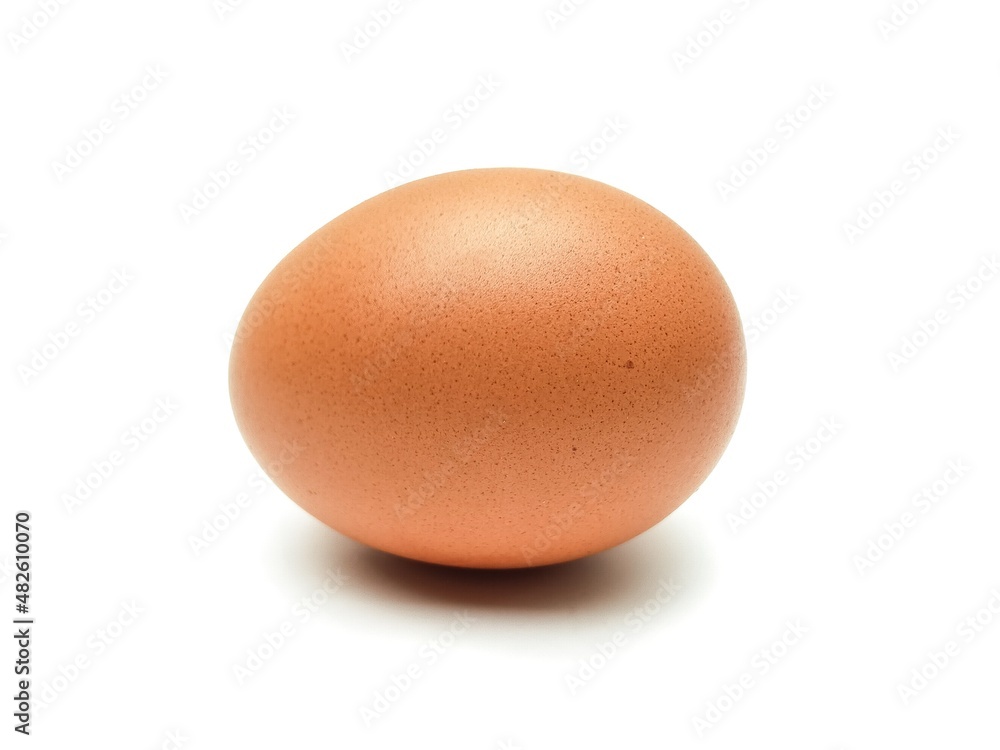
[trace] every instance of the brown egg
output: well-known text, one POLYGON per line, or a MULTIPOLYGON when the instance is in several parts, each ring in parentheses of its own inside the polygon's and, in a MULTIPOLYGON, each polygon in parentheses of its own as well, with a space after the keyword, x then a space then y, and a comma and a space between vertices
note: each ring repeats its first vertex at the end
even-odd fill
POLYGON ((572 560, 618 545, 657 524, 695 491, 718 461, 735 428, 745 388, 745 344, 732 294, 714 264, 696 242, 667 216, 629 194, 583 177, 532 169, 481 169, 444 174, 405 184, 362 203, 319 229, 284 258, 256 291, 237 329, 230 365, 230 389, 236 420, 251 452, 283 491, 306 511, 346 536, 395 555, 447 565, 490 568, 524 567, 572 560))

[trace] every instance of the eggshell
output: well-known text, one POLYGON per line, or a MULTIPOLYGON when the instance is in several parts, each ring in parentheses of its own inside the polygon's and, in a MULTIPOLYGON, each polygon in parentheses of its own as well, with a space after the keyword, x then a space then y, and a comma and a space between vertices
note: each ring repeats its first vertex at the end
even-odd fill
POLYGON ((593 554, 628 540, 659 522, 694 492, 717 463, 735 428, 745 388, 745 343, 733 297, 715 265, 697 243, 668 217, 630 194, 579 176, 532 169, 480 169, 443 174, 405 184, 362 203, 319 229, 284 258, 256 291, 237 329, 230 362, 230 391, 237 423, 252 453, 280 488, 306 511, 346 536, 395 555, 453 566, 504 568, 551 564, 593 554))

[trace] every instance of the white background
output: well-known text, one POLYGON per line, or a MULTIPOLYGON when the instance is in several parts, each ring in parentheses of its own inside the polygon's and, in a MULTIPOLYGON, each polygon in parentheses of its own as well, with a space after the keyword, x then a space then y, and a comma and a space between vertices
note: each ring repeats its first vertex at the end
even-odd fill
MULTIPOLYGON (((11 0, 2 9, 0 266, 3 336, 3 617, 13 616, 13 514, 27 508, 33 517, 33 734, 12 747, 524 748, 705 747, 886 748, 999 747, 1000 594, 998 466, 1000 282, 986 266, 997 258, 999 6, 987 0, 909 2, 894 26, 892 2, 591 0, 558 16, 559 0, 402 0, 390 23, 356 54, 344 48, 388 2, 244 2, 228 13, 210 0, 53 2, 11 0), (437 126, 447 137, 407 177, 481 166, 531 166, 581 173, 633 193, 673 217, 705 247, 728 280, 747 326, 750 371, 743 415, 727 452, 704 486, 670 518, 628 544, 579 563, 526 572, 486 573, 430 568, 376 554, 328 530, 263 481, 235 426, 227 395, 228 342, 251 293, 286 252, 326 221, 385 188, 437 126), (185 209, 231 159, 240 171, 193 216, 185 209), (860 236, 847 228, 896 181, 899 195, 860 236), (953 657, 913 695, 900 694, 931 657, 951 643, 953 657), (115 450, 122 461, 81 503, 68 499, 115 450), (475 620, 430 664, 457 611, 475 620), (206 546, 193 543, 227 507, 235 519, 206 546), (759 487, 772 490, 737 528, 731 518, 759 487), (413 666, 420 675, 398 695, 392 679, 413 666), (790 623, 807 631, 790 646, 775 646, 790 623), (720 189, 735 171, 754 172, 734 192, 720 189), (272 654, 266 639, 285 624, 288 635, 272 654), (270 657, 239 679, 253 650, 270 657), (327 596, 321 586, 337 570, 344 585, 327 596), (85 142, 105 117, 107 131, 94 149, 85 142), (292 122, 269 135, 275 107, 292 122), (314 596, 321 604, 306 618, 300 600, 314 596)), ((3 649, 4 696, 14 690, 12 638, 3 649)), ((3 732, 12 735, 13 705, 6 703, 3 732)))

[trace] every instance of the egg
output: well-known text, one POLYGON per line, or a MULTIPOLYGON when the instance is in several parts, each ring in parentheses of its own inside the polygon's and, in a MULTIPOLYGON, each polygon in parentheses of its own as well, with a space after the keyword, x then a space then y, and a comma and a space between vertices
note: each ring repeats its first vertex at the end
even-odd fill
POLYGON ((583 177, 545 170, 500 168, 452 172, 410 182, 375 196, 328 222, 283 258, 254 293, 236 331, 230 357, 229 386, 236 422, 252 454, 284 493, 311 515, 351 539, 398 556, 444 565, 482 568, 518 568, 570 561, 616 546, 655 526, 694 492, 717 464, 735 429, 745 389, 745 341, 733 296, 716 266, 694 239, 663 213, 626 192, 583 177))

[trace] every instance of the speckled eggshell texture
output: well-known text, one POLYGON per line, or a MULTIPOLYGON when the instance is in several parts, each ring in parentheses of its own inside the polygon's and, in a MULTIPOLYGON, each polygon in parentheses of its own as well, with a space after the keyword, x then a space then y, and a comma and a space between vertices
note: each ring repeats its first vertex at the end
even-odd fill
POLYGON ((581 558, 621 543, 657 524, 695 491, 718 461, 735 428, 745 388, 745 344, 734 300, 719 271, 693 238, 666 216, 630 194, 579 176, 533 169, 480 169, 438 175, 399 186, 354 207, 314 233, 283 259, 254 294, 236 332, 230 363, 230 393, 238 426, 254 456, 284 492, 313 516, 350 538, 396 555, 446 565, 491 568, 527 567, 581 558))

